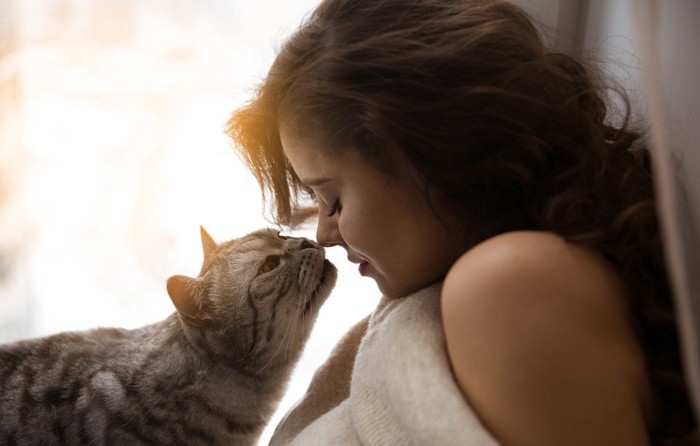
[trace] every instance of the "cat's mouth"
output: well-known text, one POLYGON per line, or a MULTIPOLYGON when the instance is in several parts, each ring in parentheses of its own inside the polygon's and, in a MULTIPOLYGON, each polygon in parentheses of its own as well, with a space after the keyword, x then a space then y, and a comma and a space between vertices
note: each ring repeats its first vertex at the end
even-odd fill
POLYGON ((334 265, 329 260, 324 259, 321 273, 318 284, 312 293, 304 308, 304 314, 307 314, 313 308, 315 303, 320 300, 324 300, 330 293, 330 291, 334 285, 335 280, 337 276, 337 271, 334 265))

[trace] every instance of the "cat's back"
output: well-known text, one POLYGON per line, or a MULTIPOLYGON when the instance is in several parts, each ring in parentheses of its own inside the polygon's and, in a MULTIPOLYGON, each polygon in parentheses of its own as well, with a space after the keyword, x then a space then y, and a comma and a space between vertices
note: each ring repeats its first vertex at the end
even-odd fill
POLYGON ((106 362, 129 350, 137 348, 136 342, 158 328, 150 327, 132 330, 117 328, 99 328, 82 332, 64 332, 40 338, 17 341, 0 345, 0 385, 4 393, 7 386, 7 378, 19 372, 28 372, 32 370, 44 372, 51 369, 68 367, 73 368, 77 367, 83 370, 90 369, 94 366, 104 366, 106 362))
POLYGON ((41 338, 21 341, 0 345, 0 444, 83 444, 91 437, 89 431, 83 427, 99 423, 100 413, 95 407, 109 406, 111 401, 101 401, 108 393, 105 388, 123 394, 129 369, 128 358, 133 358, 139 349, 139 342, 152 335, 160 327, 152 326, 136 330, 104 328, 83 332, 67 332, 41 338))
POLYGON ((239 399, 236 372, 212 363, 210 359, 190 347, 174 315, 165 321, 135 330, 115 329, 98 329, 86 332, 63 333, 43 338, 17 342, 0 346, 0 445, 59 445, 63 444, 122 445, 202 445, 231 443, 243 446, 254 443, 261 425, 256 414, 237 413, 233 408, 247 405, 239 399))
POLYGON ((85 367, 110 357, 110 352, 123 349, 122 345, 130 336, 129 330, 114 328, 100 328, 84 332, 66 332, 40 338, 23 340, 0 345, 0 382, 4 391, 6 387, 8 377, 21 371, 42 370, 65 366, 69 363, 82 362, 85 367))

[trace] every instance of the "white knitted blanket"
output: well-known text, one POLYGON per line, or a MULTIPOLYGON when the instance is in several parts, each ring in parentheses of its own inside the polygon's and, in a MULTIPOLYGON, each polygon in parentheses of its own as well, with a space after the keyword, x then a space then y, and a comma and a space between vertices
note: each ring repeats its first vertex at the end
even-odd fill
POLYGON ((308 425, 289 443, 294 446, 339 445, 432 445, 489 446, 498 444, 480 422, 461 394, 452 375, 446 352, 440 313, 440 286, 435 285, 402 299, 395 299, 380 307, 371 317, 368 330, 359 347, 352 376, 349 398, 308 425))

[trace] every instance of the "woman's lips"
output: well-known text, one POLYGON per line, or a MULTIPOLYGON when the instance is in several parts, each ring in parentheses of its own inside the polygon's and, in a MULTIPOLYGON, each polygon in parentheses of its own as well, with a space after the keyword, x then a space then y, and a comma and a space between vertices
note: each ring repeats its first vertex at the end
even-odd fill
POLYGON ((369 263, 367 262, 363 262, 359 265, 358 269, 361 276, 366 276, 368 267, 369 267, 369 263))

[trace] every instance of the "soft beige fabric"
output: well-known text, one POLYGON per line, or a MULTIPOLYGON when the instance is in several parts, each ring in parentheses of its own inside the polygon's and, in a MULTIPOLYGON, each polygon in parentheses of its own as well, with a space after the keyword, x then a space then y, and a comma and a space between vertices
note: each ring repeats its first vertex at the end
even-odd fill
POLYGON ((350 393, 350 384, 353 366, 360 342, 365 334, 369 320, 368 316, 351 328, 337 344, 327 360, 315 373, 305 394, 285 416, 278 425, 269 445, 286 445, 305 427, 319 417, 347 399, 350 393))
POLYGON ((371 317, 366 332, 359 346, 350 378, 348 395, 347 367, 351 362, 353 344, 362 333, 363 323, 359 324, 343 339, 330 359, 317 373, 306 396, 287 416, 279 426, 270 444, 304 446, 327 445, 436 445, 489 446, 498 444, 482 425, 463 397, 454 380, 446 353, 440 313, 440 288, 437 284, 405 298, 392 300, 384 299, 371 317), (332 376, 327 373, 338 369, 339 387, 334 387, 332 376))

